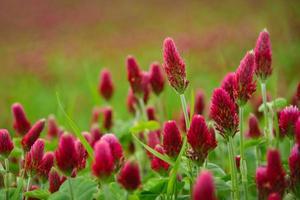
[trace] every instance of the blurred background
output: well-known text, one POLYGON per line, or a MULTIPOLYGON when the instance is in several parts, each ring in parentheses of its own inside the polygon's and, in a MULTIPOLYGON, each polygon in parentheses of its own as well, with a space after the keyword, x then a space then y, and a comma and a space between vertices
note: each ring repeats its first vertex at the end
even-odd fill
MULTIPOLYGON (((112 104, 114 108, 116 118, 126 120, 129 115, 126 110, 126 97, 128 89, 125 67, 125 58, 130 54, 135 56, 143 69, 148 69, 151 62, 156 61, 162 62, 162 42, 166 36, 173 37, 187 65, 188 79, 192 82, 189 91, 199 88, 203 88, 208 103, 210 98, 213 88, 218 87, 225 74, 236 69, 245 53, 254 47, 259 32, 266 27, 270 32, 273 51, 273 62, 274 72, 268 84, 268 88, 273 96, 283 96, 289 99, 293 94, 300 79, 300 1, 289 1, 271 0, 267 1, 253 0, 246 1, 232 0, 220 1, 216 0, 194 1, 162 1, 156 0, 128 1, 30 0, 25 1, 9 0, 0 0, 0 127, 11 128, 11 118, 10 107, 13 102, 19 102, 23 104, 28 115, 32 121, 42 117, 46 117, 51 113, 59 116, 56 92, 58 92, 69 113, 82 129, 87 129, 93 106, 103 104, 103 100, 97 95, 97 86, 100 72, 103 67, 108 68, 112 73, 116 89, 112 104)), ((170 118, 174 107, 180 106, 173 90, 168 87, 166 93, 162 96, 162 100, 166 105, 170 118)))

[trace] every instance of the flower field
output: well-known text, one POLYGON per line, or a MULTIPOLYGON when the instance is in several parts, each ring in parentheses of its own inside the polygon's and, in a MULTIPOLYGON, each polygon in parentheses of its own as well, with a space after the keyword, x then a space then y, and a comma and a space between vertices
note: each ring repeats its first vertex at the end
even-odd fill
MULTIPOLYGON (((99 56, 106 67, 96 65, 97 61, 90 58, 77 63, 67 62, 63 59, 49 58, 47 71, 42 69, 45 57, 41 57, 44 53, 39 52, 23 57, 16 57, 16 63, 26 69, 19 70, 17 66, 14 72, 3 66, 4 76, 11 73, 14 80, 7 81, 7 88, 0 86, 4 97, 0 104, 4 107, 0 123, 0 200, 31 200, 35 199, 50 200, 112 200, 116 199, 133 200, 241 200, 295 200, 300 198, 300 68, 295 66, 299 61, 299 56, 294 56, 298 45, 286 47, 288 54, 278 44, 278 33, 273 38, 272 27, 258 30, 248 30, 243 32, 255 37, 244 36, 239 54, 234 53, 231 62, 226 61, 224 53, 216 54, 200 50, 204 65, 217 66, 212 68, 206 66, 200 75, 193 59, 197 59, 192 51, 198 52, 196 39, 187 31, 185 37, 189 39, 163 36, 157 48, 148 46, 152 55, 135 51, 126 51, 126 45, 134 44, 133 39, 120 40, 117 44, 121 47, 115 52, 109 48, 104 54, 99 56), (217 68, 219 61, 221 66, 229 64, 237 67, 217 68), (144 63, 152 57, 157 58, 145 67, 144 63), (123 66, 109 67, 120 60, 123 66), (47 86, 41 84, 40 80, 33 78, 35 73, 47 86)), ((99 19, 103 16, 82 2, 79 9, 85 17, 77 19, 79 24, 92 19, 99 19)), ((40 9, 53 14, 48 20, 48 26, 57 27, 60 14, 54 12, 53 8, 37 3, 40 9)), ((208 34, 201 47, 210 47, 222 36, 208 34)), ((2 7, 11 8, 17 14, 19 7, 4 1, 2 7)), ((49 33, 41 37, 50 45, 52 39, 49 33)), ((50 29, 41 25, 40 33, 44 34, 50 29)), ((4 58, 4 66, 16 65, 4 58)), ((75 55, 70 45, 67 50, 71 56, 75 55)), ((0 26, 4 25, 5 17, 0 17, 0 26)), ((290 32, 290 38, 297 42, 297 38, 290 32)), ((108 40, 104 42, 107 46, 115 44, 108 40)), ((9 52, 9 47, 3 47, 4 52, 9 52)), ((30 27, 29 17, 25 25, 30 27)), ((115 7, 122 13, 124 8, 115 7)), ((107 26, 102 31, 114 28, 107 26)), ((15 21, 15 26, 23 27, 15 21)), ((0 35, 7 36, 4 30, 0 35)), ((99 5, 93 1, 92 5, 99 5)))

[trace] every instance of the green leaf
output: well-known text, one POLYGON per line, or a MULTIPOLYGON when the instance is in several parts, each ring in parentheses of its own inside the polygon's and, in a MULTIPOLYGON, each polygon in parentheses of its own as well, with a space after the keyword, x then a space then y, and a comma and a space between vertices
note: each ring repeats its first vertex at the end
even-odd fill
MULTIPOLYGON (((74 196, 74 200, 83 200, 81 199, 88 200, 92 200, 95 193, 97 193, 97 183, 88 178, 84 177, 78 177, 76 178, 71 178, 71 183, 73 191, 74 196)), ((61 186, 59 191, 50 195, 49 200, 71 200, 69 185, 68 180, 66 180, 61 186)))
POLYGON ((17 184, 18 182, 17 188, 14 193, 11 199, 14 200, 19 200, 21 196, 21 191, 23 187, 23 179, 18 177, 17 180, 17 184))
POLYGON ((29 191, 24 194, 27 197, 29 197, 41 199, 48 199, 49 195, 50 197, 50 192, 48 190, 42 189, 36 189, 38 190, 29 191))
POLYGON ((137 138, 135 134, 132 134, 133 138, 141 145, 147 150, 155 156, 166 162, 172 166, 174 165, 174 163, 169 157, 158 152, 149 146, 145 144, 137 138))
POLYGON ((224 176, 226 176, 226 174, 222 168, 216 164, 208 162, 207 165, 207 169, 208 169, 214 173, 214 175, 217 175, 221 177, 224 176))
POLYGON ((245 149, 251 148, 252 147, 261 145, 267 142, 266 141, 264 138, 259 138, 257 139, 252 139, 245 141, 244 146, 245 149))
POLYGON ((66 112, 64 109, 63 105, 61 101, 58 93, 56 93, 57 99, 57 100, 59 107, 65 116, 65 117, 67 120, 70 127, 71 127, 75 134, 79 139, 87 151, 87 153, 88 151, 90 162, 93 156, 93 149, 81 133, 80 129, 79 128, 76 124, 70 117, 66 112))
POLYGON ((272 102, 272 107, 276 107, 276 109, 280 109, 279 110, 287 106, 287 100, 283 98, 278 98, 273 101, 272 102))
POLYGON ((158 130, 160 128, 160 124, 156 121, 140 121, 131 128, 130 131, 135 134, 148 130, 151 131, 158 130))

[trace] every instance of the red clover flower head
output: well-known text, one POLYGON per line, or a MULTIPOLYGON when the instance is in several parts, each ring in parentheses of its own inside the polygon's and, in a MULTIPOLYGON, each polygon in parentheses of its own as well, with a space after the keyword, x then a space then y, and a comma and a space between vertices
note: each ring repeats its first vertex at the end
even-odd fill
POLYGON ((14 146, 14 145, 11 139, 9 132, 5 129, 0 129, 0 155, 5 156, 3 157, 8 157, 12 150, 13 150, 14 146))
POLYGON ((205 199, 206 200, 217 200, 217 198, 215 192, 215 188, 213 179, 212 175, 209 171, 203 170, 198 176, 195 184, 193 190, 192 199, 195 200, 205 199))
POLYGON ((159 64, 160 63, 155 62, 151 64, 150 69, 150 81, 149 79, 153 92, 158 96, 160 95, 164 88, 164 85, 165 81, 163 73, 159 64))
POLYGON ((99 88, 98 88, 100 95, 102 95, 103 98, 108 101, 110 100, 113 94, 114 90, 114 85, 112 79, 111 74, 107 69, 103 69, 101 72, 100 79, 99 88))
POLYGON ((26 116, 23 106, 19 103, 14 103, 12 106, 12 112, 14 120, 13 123, 13 127, 16 132, 20 135, 24 135, 28 132, 31 127, 31 125, 29 121, 26 116))
POLYGON ((182 143, 182 138, 179 130, 177 126, 175 121, 172 120, 164 123, 163 134, 163 147, 165 150, 167 155, 171 156, 172 157, 176 157, 179 153, 181 149, 182 143))

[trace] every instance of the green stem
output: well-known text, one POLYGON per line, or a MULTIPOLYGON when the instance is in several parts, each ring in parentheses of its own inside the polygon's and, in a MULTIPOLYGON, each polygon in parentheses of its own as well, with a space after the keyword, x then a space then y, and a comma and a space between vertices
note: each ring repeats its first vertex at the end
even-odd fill
POLYGON ((141 109, 142 116, 143 120, 148 121, 146 113, 146 110, 143 98, 141 97, 139 98, 138 99, 141 109))
POLYGON ((230 164, 231 181, 232 187, 232 199, 234 200, 238 200, 240 199, 239 194, 237 179, 237 171, 235 163, 234 150, 233 137, 229 136, 227 144, 229 156, 230 164))
POLYGON ((8 158, 5 158, 5 186, 6 196, 6 200, 10 199, 9 198, 9 163, 8 158))
POLYGON ((244 119, 243 118, 244 112, 244 108, 243 106, 239 106, 239 122, 240 140, 240 153, 241 161, 240 159, 241 164, 240 167, 241 165, 240 172, 241 170, 242 183, 244 190, 244 194, 245 200, 248 200, 248 196, 247 179, 247 166, 244 153, 244 140, 243 127, 243 123, 244 119))
POLYGON ((190 122, 188 114, 187 105, 186 100, 184 94, 181 94, 180 96, 182 107, 183 113, 184 113, 186 128, 186 130, 188 130, 190 126, 190 122))
POLYGON ((71 181, 71 178, 68 178, 69 191, 71 196, 71 200, 74 200, 74 195, 71 181))
MULTIPOLYGON (((30 188, 31 177, 29 174, 27 181, 26 192, 28 192, 30 188)), ((29 198, 26 196, 25 200, 26 200, 29 198)))
POLYGON ((264 126, 265 134, 267 145, 268 147, 270 138, 268 123, 268 115, 267 102, 266 85, 265 81, 262 81, 261 83, 261 87, 262 97, 264 108, 264 126))

